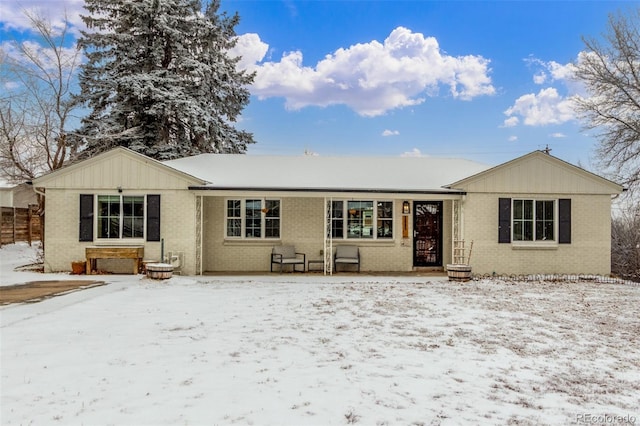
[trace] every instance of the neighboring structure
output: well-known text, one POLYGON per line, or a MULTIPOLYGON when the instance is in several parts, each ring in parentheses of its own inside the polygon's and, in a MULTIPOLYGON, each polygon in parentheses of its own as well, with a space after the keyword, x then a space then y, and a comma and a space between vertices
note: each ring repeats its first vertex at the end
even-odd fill
POLYGON ((191 275, 212 272, 269 271, 271 250, 274 245, 291 244, 309 260, 329 259, 336 245, 357 245, 361 253, 360 271, 401 272, 430 269, 441 270, 454 259, 454 240, 474 241, 471 263, 474 273, 522 274, 529 273, 610 273, 610 223, 611 197, 623 192, 621 186, 538 150, 493 168, 472 161, 426 157, 276 157, 241 155, 206 154, 161 163, 121 147, 35 179, 33 185, 46 195, 46 271, 69 270, 72 261, 84 258, 86 246, 142 245, 145 259, 161 260, 161 254, 179 253, 182 273, 191 275))
POLYGON ((33 190, 32 186, 26 183, 15 185, 10 185, 4 184, 0 185, 0 207, 8 207, 27 208, 30 206, 37 205, 38 203, 36 194, 33 190))
POLYGON ((40 218, 38 215, 38 201, 37 196, 31 185, 26 183, 15 185, 9 185, 4 182, 0 181, 0 208, 1 212, 0 241, 0 246, 6 244, 12 244, 19 241, 27 241, 30 245, 33 241, 40 240, 41 227, 40 226, 40 218))

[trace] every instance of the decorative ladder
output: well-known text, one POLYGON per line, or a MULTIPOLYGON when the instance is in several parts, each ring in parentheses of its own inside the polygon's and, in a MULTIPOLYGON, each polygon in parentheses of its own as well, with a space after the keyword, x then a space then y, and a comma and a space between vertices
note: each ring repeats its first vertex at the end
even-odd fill
POLYGON ((473 248, 473 241, 471 242, 468 255, 467 257, 465 245, 465 240, 454 240, 453 255, 453 264, 468 265, 470 260, 472 248, 473 248))

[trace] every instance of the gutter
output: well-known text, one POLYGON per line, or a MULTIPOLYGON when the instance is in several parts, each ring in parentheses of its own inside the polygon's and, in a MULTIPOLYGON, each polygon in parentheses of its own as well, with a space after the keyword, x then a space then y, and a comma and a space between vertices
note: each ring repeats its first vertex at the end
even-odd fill
POLYGON ((284 192, 327 193, 372 193, 379 194, 384 193, 409 194, 432 195, 445 194, 466 195, 466 191, 452 190, 417 190, 395 189, 362 189, 314 188, 294 188, 272 187, 223 187, 201 186, 189 186, 187 189, 197 191, 238 191, 261 192, 284 192))
POLYGON ((39 195, 43 197, 43 199, 46 195, 46 193, 45 192, 40 190, 36 187, 34 186, 32 181, 27 181, 26 183, 29 185, 31 185, 34 192, 39 195))

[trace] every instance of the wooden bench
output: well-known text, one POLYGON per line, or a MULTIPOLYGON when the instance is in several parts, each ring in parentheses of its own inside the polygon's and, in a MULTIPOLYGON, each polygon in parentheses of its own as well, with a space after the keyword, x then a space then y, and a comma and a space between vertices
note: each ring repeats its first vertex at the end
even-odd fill
POLYGON ((96 265, 98 259, 130 259, 134 260, 133 275, 138 274, 144 255, 144 247, 140 246, 95 246, 91 247, 87 247, 85 251, 86 253, 86 272, 88 275, 96 273, 96 265))

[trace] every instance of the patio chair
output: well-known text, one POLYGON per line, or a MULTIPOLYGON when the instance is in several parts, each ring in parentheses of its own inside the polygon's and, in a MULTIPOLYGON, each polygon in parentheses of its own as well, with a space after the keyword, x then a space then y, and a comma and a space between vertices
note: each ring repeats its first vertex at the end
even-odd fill
POLYGON ((293 271, 294 273, 296 270, 296 265, 302 265, 302 272, 305 272, 306 256, 304 253, 297 253, 294 245, 282 245, 273 247, 271 257, 271 272, 273 272, 273 265, 275 264, 279 265, 280 273, 282 273, 283 265, 292 265, 293 271))
POLYGON ((336 251, 334 257, 334 271, 338 272, 337 271, 337 264, 343 264, 347 265, 349 264, 353 265, 357 265, 357 271, 360 272, 360 263, 359 248, 356 246, 348 245, 336 246, 336 251))

